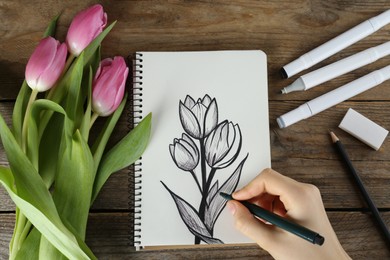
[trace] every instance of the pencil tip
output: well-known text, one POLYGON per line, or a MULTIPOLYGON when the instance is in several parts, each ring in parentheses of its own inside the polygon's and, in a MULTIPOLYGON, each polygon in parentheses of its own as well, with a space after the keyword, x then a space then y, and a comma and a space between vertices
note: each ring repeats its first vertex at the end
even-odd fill
POLYGON ((335 143, 335 142, 339 141, 339 138, 331 131, 329 131, 331 137, 333 142, 335 143))
POLYGON ((222 196, 224 199, 228 200, 232 200, 233 199, 232 196, 226 193, 222 192, 219 193, 221 197, 222 196))

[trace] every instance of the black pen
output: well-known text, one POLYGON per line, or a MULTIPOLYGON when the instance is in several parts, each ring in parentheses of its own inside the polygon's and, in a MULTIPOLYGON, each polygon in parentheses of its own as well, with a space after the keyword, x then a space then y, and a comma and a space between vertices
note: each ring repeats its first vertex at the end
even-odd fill
POLYGON ((389 230, 388 230, 386 225, 381 217, 379 212, 376 206, 372 200, 358 174, 351 162, 348 155, 345 150, 344 147, 337 136, 332 132, 330 132, 331 138, 342 158, 345 162, 349 170, 353 176, 365 200, 377 222, 387 241, 386 240, 388 246, 390 246, 390 235, 389 230))
MULTIPOLYGON (((312 243, 312 244, 316 244, 321 246, 324 242, 325 238, 315 232, 311 230, 282 217, 256 205, 245 201, 238 201, 241 203, 254 215, 282 229, 298 236, 312 243)), ((234 200, 232 196, 226 193, 220 192, 220 195, 227 200, 234 200)))

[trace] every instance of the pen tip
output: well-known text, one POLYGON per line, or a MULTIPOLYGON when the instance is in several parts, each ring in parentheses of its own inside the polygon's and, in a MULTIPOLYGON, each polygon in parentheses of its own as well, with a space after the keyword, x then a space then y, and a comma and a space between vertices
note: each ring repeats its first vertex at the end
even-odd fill
POLYGON ((232 196, 226 193, 222 192, 219 193, 221 197, 222 196, 224 199, 228 200, 232 200, 233 199, 232 196))
POLYGON ((318 234, 317 234, 314 239, 314 244, 321 245, 319 246, 323 245, 323 244, 325 240, 325 238, 318 234))
POLYGON ((339 141, 339 138, 331 131, 329 131, 331 137, 333 142, 335 143, 335 142, 339 141))

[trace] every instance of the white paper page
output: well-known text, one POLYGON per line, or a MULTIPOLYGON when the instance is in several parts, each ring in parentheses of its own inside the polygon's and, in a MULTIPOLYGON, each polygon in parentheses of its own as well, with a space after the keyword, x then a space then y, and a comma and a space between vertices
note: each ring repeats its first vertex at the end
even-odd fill
MULTIPOLYGON (((141 246, 178 245, 191 245, 195 243, 195 237, 184 222, 170 192, 163 186, 162 182, 173 192, 198 211, 202 200, 202 194, 192 174, 179 168, 171 156, 169 146, 174 143, 174 138, 180 138, 186 132, 180 119, 179 105, 180 101, 184 103, 188 94, 196 101, 204 98, 206 94, 217 103, 218 125, 226 119, 234 125, 238 124, 241 134, 241 149, 233 163, 225 168, 217 169, 210 185, 210 189, 217 179, 220 187, 233 173, 244 158, 248 155, 243 167, 237 188, 242 187, 255 177, 263 169, 270 166, 270 146, 269 133, 266 55, 260 51, 211 51, 209 52, 142 52, 142 91, 142 104, 143 116, 152 111, 152 133, 150 142, 142 158, 142 169, 141 246)), ((252 242, 235 230, 232 216, 225 208, 214 223, 212 238, 228 243, 252 242)), ((228 128, 231 150, 220 162, 220 167, 224 166, 223 162, 236 154, 237 146, 231 145, 240 137, 236 126, 236 132, 226 124, 220 141, 209 142, 208 155, 209 160, 213 165, 212 156, 218 147, 222 151, 228 128)), ((189 135, 195 144, 198 154, 199 162, 194 170, 200 186, 203 186, 200 140, 189 135)), ((207 128, 213 128, 215 121, 208 117, 207 128)), ((211 168, 206 161, 206 175, 210 174, 211 168)), ((194 160, 189 160, 187 167, 194 167, 194 160)), ((182 162, 189 155, 176 159, 182 162)), ((213 166, 218 167, 217 158, 213 166)), ((192 155, 197 153, 192 150, 192 155)), ((206 144, 206 138, 202 141, 206 144)))

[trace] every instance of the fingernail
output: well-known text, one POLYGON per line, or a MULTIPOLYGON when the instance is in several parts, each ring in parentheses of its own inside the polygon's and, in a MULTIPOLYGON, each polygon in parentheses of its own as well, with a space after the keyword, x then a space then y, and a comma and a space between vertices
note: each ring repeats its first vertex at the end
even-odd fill
POLYGON ((240 191, 241 190, 237 190, 233 192, 232 196, 233 196, 237 195, 240 191))
POLYGON ((234 215, 236 211, 236 205, 235 207, 234 203, 228 202, 227 205, 227 207, 231 214, 234 215))

